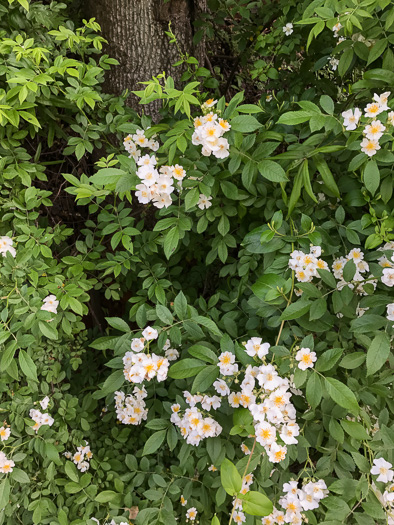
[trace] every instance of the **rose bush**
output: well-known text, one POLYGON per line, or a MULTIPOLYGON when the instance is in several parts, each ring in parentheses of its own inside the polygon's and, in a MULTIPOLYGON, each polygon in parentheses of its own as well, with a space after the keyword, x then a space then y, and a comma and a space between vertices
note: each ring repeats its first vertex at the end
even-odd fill
MULTIPOLYGON (((327 525, 393 523, 393 354, 394 287, 393 180, 393 58, 394 10, 389 1, 339 2, 333 1, 277 2, 271 12, 247 2, 241 14, 246 21, 235 26, 233 47, 242 51, 245 37, 251 30, 238 81, 253 77, 265 87, 257 104, 245 99, 243 90, 227 98, 214 91, 220 82, 209 83, 193 57, 181 57, 187 68, 181 87, 163 73, 146 82, 139 95, 142 108, 155 99, 163 101, 159 123, 124 106, 124 97, 107 96, 101 89, 104 73, 115 62, 100 53, 102 42, 94 19, 77 28, 63 14, 66 4, 16 1, 0 3, 2 13, 1 62, 1 291, 1 384, 0 521, 6 524, 146 524, 319 523, 327 525), (75 205, 71 219, 56 214, 57 199, 75 205), (87 162, 94 151, 101 151, 95 169, 87 162), (270 20, 269 31, 258 29, 270 20)), ((202 32, 221 25, 221 8, 237 14, 237 5, 213 4, 211 18, 201 22, 202 32)))

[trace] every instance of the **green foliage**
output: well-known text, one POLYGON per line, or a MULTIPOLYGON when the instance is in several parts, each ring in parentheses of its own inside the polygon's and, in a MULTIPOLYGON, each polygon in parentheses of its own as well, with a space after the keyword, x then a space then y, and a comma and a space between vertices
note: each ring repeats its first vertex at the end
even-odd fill
POLYGON ((374 459, 380 456, 393 463, 392 322, 392 288, 386 274, 393 266, 393 148, 392 97, 378 118, 386 127, 375 154, 370 157, 360 149, 368 117, 362 116, 356 129, 346 129, 341 113, 365 105, 392 87, 394 12, 390 1, 279 1, 267 8, 255 2, 210 1, 211 10, 199 22, 195 39, 221 37, 235 57, 235 73, 228 76, 215 64, 211 73, 187 54, 177 64, 185 69, 180 86, 164 73, 142 82, 146 88, 138 92, 143 116, 125 106, 125 98, 107 95, 101 90, 105 72, 117 62, 100 53, 104 42, 94 19, 76 25, 65 17, 67 4, 0 0, 0 76, 0 195, 1 235, 12 239, 15 253, 1 251, 0 369, 1 409, 12 436, 2 443, 4 453, 15 463, 12 472, 0 474, 0 523, 75 525, 129 521, 138 525, 170 525, 185 521, 187 509, 196 508, 200 525, 228 523, 234 513, 233 496, 241 501, 247 525, 254 525, 278 506, 283 484, 296 477, 301 483, 322 478, 330 490, 317 509, 305 511, 310 523, 369 525, 387 522, 379 494, 385 487, 369 474, 374 459), (300 434, 287 448, 286 457, 273 466, 263 446, 254 440, 256 425, 249 409, 223 397, 220 408, 204 412, 222 427, 221 433, 192 446, 172 422, 173 405, 185 412, 187 395, 217 395, 213 385, 219 376, 219 355, 229 351, 239 365, 239 373, 224 377, 232 392, 239 393, 246 367, 270 363, 289 381, 300 434), (159 333, 147 346, 149 354, 163 356, 167 342, 180 354, 163 381, 145 381, 147 415, 140 425, 124 425, 115 415, 114 392, 132 394, 134 385, 125 378, 123 357, 148 324, 159 333), (158 166, 180 165, 187 173, 167 208, 137 202, 138 164, 121 148, 124 137, 140 130, 157 143, 158 166), (228 121, 229 156, 201 155, 201 145, 193 143, 194 119, 212 110, 228 121), (309 254, 310 244, 322 250, 313 278, 304 278, 288 263, 296 249, 309 254), (47 395, 50 400, 47 410, 55 422, 35 430, 29 412, 47 395), (94 455, 84 473, 64 453, 74 454, 87 440, 94 455), (249 355, 242 343, 257 336, 272 345, 264 359, 249 355), (308 347, 318 358, 313 366, 301 369, 297 352, 308 347), (151 101, 163 101, 158 123, 147 116, 151 101), (56 309, 42 309, 44 299, 53 294, 58 302, 56 309), (245 476, 253 472, 253 487, 243 492, 245 476), (339 22, 344 40, 338 43, 332 28, 339 22), (364 269, 352 252, 363 251, 364 269), (294 30, 288 37, 282 28, 291 21, 294 30), (103 155, 93 167, 90 153, 103 155), (200 206, 200 195, 210 199, 209 206, 200 206), (207 107, 206 98, 214 94, 218 100, 207 107))

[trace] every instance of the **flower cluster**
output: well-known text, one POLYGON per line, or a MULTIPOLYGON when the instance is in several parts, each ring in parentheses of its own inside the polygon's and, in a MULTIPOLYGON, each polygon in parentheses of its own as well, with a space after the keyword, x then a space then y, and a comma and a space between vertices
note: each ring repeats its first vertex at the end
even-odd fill
POLYGON ((126 396, 124 392, 118 391, 115 392, 115 402, 116 412, 118 420, 127 425, 139 425, 142 421, 147 419, 148 411, 145 404, 144 399, 147 395, 147 393, 144 387, 140 388, 134 386, 133 394, 135 395, 130 394, 126 396))
MULTIPOLYGON (((228 395, 229 405, 234 408, 241 406, 249 409, 253 417, 256 439, 265 449, 270 462, 277 463, 285 459, 287 452, 286 445, 298 443, 296 438, 299 434, 299 427, 296 421, 296 411, 290 400, 291 396, 289 379, 281 378, 273 364, 265 364, 265 356, 269 353, 270 345, 262 342, 262 338, 253 337, 244 344, 245 352, 250 356, 262 360, 263 364, 259 366, 253 366, 249 365, 246 369, 240 392, 230 392, 229 387, 224 380, 220 379, 214 383, 215 390, 222 395, 228 395)), ((219 358, 219 367, 222 375, 229 376, 238 373, 238 365, 234 363, 235 357, 231 352, 224 352, 219 358)))
POLYGON ((392 464, 387 461, 384 458, 374 459, 372 468, 371 469, 371 474, 377 477, 376 481, 387 484, 382 495, 376 488, 374 482, 372 485, 375 492, 378 497, 385 508, 387 513, 388 523, 390 525, 394 525, 394 485, 393 481, 394 477, 394 472, 392 469, 392 464))
POLYGON ((57 312, 57 308, 59 304, 59 300, 58 302, 55 295, 50 295, 43 299, 43 305, 41 306, 41 310, 47 311, 56 314, 57 312))
MULTIPOLYGON (((364 115, 368 120, 363 130, 364 139, 361 142, 361 151, 365 153, 367 156, 372 157, 381 147, 378 140, 383 136, 386 126, 376 117, 384 111, 389 111, 388 100, 390 92, 384 92, 383 94, 379 95, 375 93, 372 102, 366 105, 364 109, 364 115)), ((351 131, 356 129, 362 116, 362 111, 358 108, 353 109, 355 110, 350 109, 343 112, 344 124, 346 130, 351 131)), ((394 111, 388 112, 386 125, 394 125, 394 111)))
MULTIPOLYGON (((158 331, 149 326, 144 329, 141 338, 133 338, 131 345, 131 352, 126 352, 123 359, 125 379, 131 382, 139 384, 145 380, 149 381, 156 376, 158 381, 164 381, 167 377, 169 365, 169 358, 160 356, 153 353, 149 353, 145 354, 143 351, 145 347, 145 342, 148 342, 148 352, 149 346, 151 340, 157 339, 158 335, 158 331)), ((169 341, 165 344, 168 345, 166 351, 172 359, 177 358, 178 351, 169 348, 169 341)))
POLYGON ((176 185, 180 190, 182 181, 186 177, 186 172, 184 168, 177 164, 173 166, 161 166, 158 170, 156 166, 157 161, 155 156, 145 155, 138 160, 138 168, 136 174, 141 180, 141 184, 136 185, 137 190, 135 195, 140 203, 145 204, 152 202, 154 206, 160 209, 164 207, 167 208, 173 203, 171 197, 176 185))
POLYGON ((184 394, 186 402, 189 404, 190 408, 186 409, 181 418, 181 408, 179 404, 173 404, 171 407, 172 413, 170 421, 180 428, 181 435, 185 438, 187 443, 196 446, 205 438, 219 436, 222 431, 222 427, 211 417, 205 417, 200 409, 197 408, 196 404, 201 402, 201 407, 207 411, 219 408, 221 404, 221 400, 216 396, 211 397, 199 395, 192 395, 185 390, 184 394))
POLYGON ((35 423, 32 427, 37 433, 39 429, 42 425, 44 425, 52 426, 55 420, 47 413, 41 413, 39 410, 35 409, 31 409, 29 413, 30 417, 32 418, 35 423))
POLYGON ((231 126, 228 121, 221 118, 214 112, 210 112, 204 116, 199 116, 194 119, 194 124, 195 130, 192 136, 192 144, 197 146, 202 145, 201 153, 205 156, 209 156, 212 154, 217 158, 222 159, 229 156, 229 144, 227 139, 223 137, 224 133, 230 130, 231 126))
POLYGON ((303 485, 301 489, 298 488, 298 481, 292 481, 284 483, 282 491, 286 494, 279 499, 279 504, 283 510, 278 510, 275 506, 272 513, 268 516, 262 518, 262 525, 268 525, 289 523, 299 525, 304 521, 303 511, 313 510, 318 508, 321 500, 328 496, 328 492, 327 487, 323 479, 316 481, 310 481, 303 485))
POLYGON ((129 154, 130 159, 132 157, 137 162, 141 155, 141 151, 137 147, 144 148, 148 148, 156 152, 159 148, 159 143, 153 139, 156 137, 154 136, 149 140, 145 135, 144 130, 138 129, 134 135, 129 135, 125 138, 123 143, 126 150, 129 154))
POLYGON ((10 237, 6 236, 0 236, 0 252, 2 256, 5 256, 7 252, 11 254, 14 258, 16 255, 16 251, 14 247, 13 249, 13 241, 10 237))
POLYGON ((71 452, 64 452, 63 454, 67 459, 71 459, 76 465, 78 469, 82 472, 88 471, 90 465, 89 462, 93 455, 87 442, 85 441, 86 445, 77 447, 77 451, 73 456, 71 452))
POLYGON ((376 287, 377 282, 371 274, 369 277, 363 276, 364 273, 369 271, 369 265, 364 259, 364 253, 358 248, 353 248, 345 257, 341 257, 334 260, 332 266, 333 276, 338 279, 337 288, 340 290, 347 286, 352 289, 354 289, 357 294, 362 295, 366 295, 364 289, 364 285, 368 283, 376 287), (361 283, 357 285, 347 282, 343 279, 343 270, 346 263, 352 259, 356 267, 356 271, 351 281, 353 281, 361 283))
POLYGON ((320 269, 329 270, 327 263, 319 258, 321 254, 321 248, 318 246, 310 246, 310 252, 307 254, 300 250, 293 251, 290 255, 290 259, 288 264, 291 269, 295 271, 295 276, 298 282, 311 282, 314 277, 319 277, 317 270, 320 269))
POLYGON ((13 460, 7 458, 4 452, 0 451, 0 472, 3 473, 8 473, 12 472, 15 465, 14 461, 11 461, 13 460))

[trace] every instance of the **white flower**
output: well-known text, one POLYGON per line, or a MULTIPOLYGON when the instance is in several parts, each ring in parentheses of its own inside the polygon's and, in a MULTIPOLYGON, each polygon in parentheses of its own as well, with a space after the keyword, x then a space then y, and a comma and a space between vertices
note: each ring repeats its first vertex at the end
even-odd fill
POLYGON ((293 32, 293 24, 291 23, 287 23, 282 29, 282 30, 285 34, 287 36, 291 35, 293 32))
POLYGON ((381 148, 377 140, 369 140, 371 139, 364 138, 361 142, 361 151, 363 152, 370 157, 371 157, 376 154, 377 151, 381 148))
POLYGON ((269 351, 270 345, 269 343, 262 343, 262 338, 254 337, 251 338, 251 339, 246 342, 245 349, 247 354, 252 357, 256 355, 261 359, 266 355, 267 355, 269 351))
POLYGON ((11 429, 9 427, 5 427, 3 425, 0 429, 0 435, 1 441, 7 441, 11 433, 11 429))
POLYGON ((1 255, 5 256, 7 252, 11 254, 14 258, 16 254, 16 249, 12 247, 13 243, 13 241, 10 237, 6 236, 0 236, 0 251, 1 255))
POLYGON ((386 129, 384 125, 378 120, 374 120, 370 124, 366 126, 363 133, 365 134, 366 138, 372 141, 376 141, 380 139, 383 135, 383 133, 386 129))
POLYGON ((299 500, 303 510, 311 510, 315 509, 319 507, 319 501, 314 498, 313 494, 307 493, 302 490, 301 489, 298 493, 299 500))
POLYGON ((394 286, 394 268, 384 268, 383 270, 383 274, 381 279, 382 283, 390 287, 394 286))
POLYGON ((131 344, 131 350, 133 350, 135 352, 142 352, 144 348, 144 343, 145 339, 143 337, 141 338, 133 338, 131 344))
POLYGON ((308 368, 313 368, 313 363, 317 360, 316 353, 312 351, 308 348, 302 348, 297 352, 296 357, 295 357, 297 361, 299 361, 298 367, 302 370, 306 370, 308 368))
POLYGON ((42 409, 45 410, 47 409, 48 405, 50 400, 48 396, 47 395, 44 399, 39 402, 39 405, 40 403, 42 409))
POLYGON ((388 113, 388 119, 387 123, 392 126, 394 126, 394 111, 392 111, 388 113))
POLYGON ((394 321, 394 303, 391 303, 387 305, 387 319, 391 321, 394 321))
POLYGON ((378 102, 373 102, 369 104, 367 104, 367 105, 364 109, 365 116, 369 118, 374 118, 383 111, 384 111, 383 106, 378 102))
POLYGON ((150 156, 149 154, 143 155, 145 156, 140 157, 136 164, 139 166, 145 166, 152 167, 156 165, 157 164, 157 160, 155 156, 150 156))
POLYGON ((212 197, 203 195, 204 194, 200 194, 198 203, 197 204, 197 205, 201 210, 209 208, 212 204, 210 201, 212 200, 212 197))
POLYGON ((334 71, 336 71, 339 64, 339 60, 333 57, 331 57, 329 61, 331 68, 334 71))
POLYGON ((186 513, 186 518, 192 521, 194 521, 196 519, 197 513, 197 509, 194 507, 192 507, 188 509, 186 513))
POLYGON ((245 514, 241 511, 235 511, 233 514, 233 519, 234 523, 244 523, 246 519, 246 518, 245 514))
POLYGON ((179 352, 175 349, 170 348, 166 350, 165 351, 165 356, 169 361, 173 361, 179 358, 179 352))
POLYGON ((43 299, 43 303, 45 303, 41 306, 41 310, 43 310, 56 314, 57 312, 57 308, 60 302, 56 300, 56 296, 54 295, 50 295, 43 299))
POLYGON ((353 109, 355 110, 350 109, 346 111, 342 112, 342 116, 344 119, 344 123, 345 129, 349 131, 351 130, 355 130, 357 127, 359 120, 362 115, 362 111, 358 108, 353 109))
POLYGON ((339 21, 338 23, 336 23, 332 28, 333 33, 334 31, 334 36, 337 37, 338 35, 338 33, 343 26, 342 25, 339 21))
POLYGON ((183 495, 181 495, 180 502, 181 500, 181 505, 184 506, 187 504, 187 500, 185 499, 183 495))
POLYGON ((270 102, 273 98, 273 96, 271 95, 266 95, 266 102, 270 102))
POLYGON ((273 463, 278 463, 285 459, 287 452, 287 448, 286 446, 282 446, 274 442, 268 451, 268 456, 269 460, 273 463))
POLYGON ((164 207, 168 207, 172 204, 172 200, 170 195, 166 194, 155 194, 153 198, 153 202, 156 207, 160 209, 164 207))
POLYGON ((373 466, 371 469, 371 475, 378 475, 377 481, 387 483, 392 481, 394 476, 394 471, 391 470, 392 464, 388 462, 383 458, 373 459, 373 466))
POLYGON ((139 202, 143 204, 147 204, 151 200, 152 196, 150 188, 144 184, 139 184, 135 186, 137 190, 135 194, 139 202))
POLYGON ((225 396, 230 394, 230 390, 228 386, 224 380, 220 379, 217 379, 213 384, 214 389, 215 387, 216 392, 222 396, 225 396))
POLYGON ((392 92, 385 92, 381 95, 380 96, 375 93, 373 97, 373 100, 377 102, 379 105, 382 111, 390 110, 389 109, 387 102, 388 104, 388 98, 391 93, 392 92))
POLYGON ((213 99, 209 99, 207 100, 203 103, 203 107, 208 108, 213 107, 217 102, 218 101, 213 99))

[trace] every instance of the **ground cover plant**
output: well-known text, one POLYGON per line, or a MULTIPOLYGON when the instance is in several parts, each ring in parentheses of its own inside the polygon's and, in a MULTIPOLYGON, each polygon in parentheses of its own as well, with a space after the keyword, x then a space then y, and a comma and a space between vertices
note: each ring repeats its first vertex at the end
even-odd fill
POLYGON ((393 355, 394 289, 393 179, 394 83, 393 63, 394 8, 389 0, 276 2, 269 11, 259 3, 213 2, 198 24, 197 38, 217 39, 238 58, 228 83, 227 63, 213 63, 212 72, 188 55, 180 55, 179 65, 184 71, 180 85, 164 72, 141 83, 139 112, 126 105, 127 96, 106 95, 103 86, 105 72, 117 62, 101 51, 104 43, 96 20, 71 20, 71 4, 0 0, 0 135, 1 192, 0 283, 0 384, 1 388, 0 523, 67 525, 163 525, 199 523, 205 525, 308 523, 324 525, 394 523, 393 355), (160 119, 149 117, 149 103, 160 100, 160 119))

